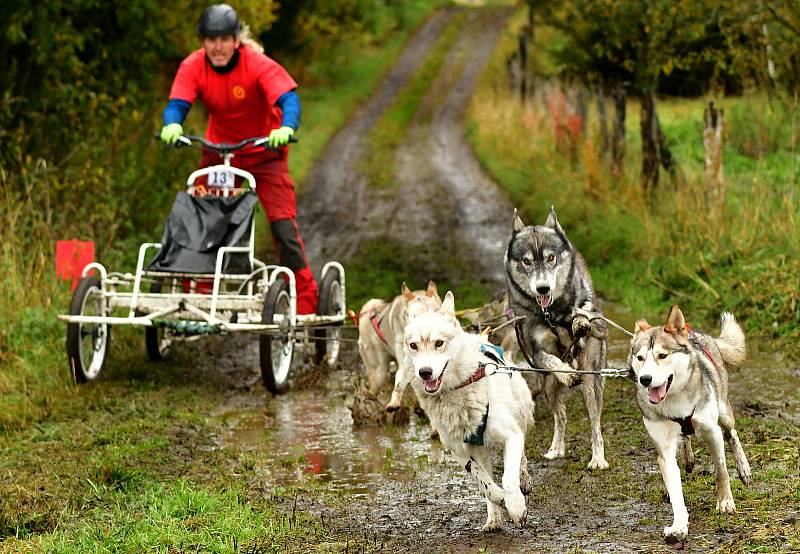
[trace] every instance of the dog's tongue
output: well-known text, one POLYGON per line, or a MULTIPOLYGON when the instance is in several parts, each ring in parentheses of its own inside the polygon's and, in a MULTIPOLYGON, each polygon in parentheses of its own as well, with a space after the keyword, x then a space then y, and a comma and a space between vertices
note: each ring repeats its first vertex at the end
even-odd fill
POLYGON ((436 379, 432 379, 424 382, 424 386, 427 392, 434 392, 438 389, 440 385, 442 380, 441 374, 440 377, 436 379))
POLYGON ((542 309, 549 307, 552 302, 552 296, 550 295, 540 295, 542 296, 537 296, 537 301, 539 304, 542 309))
POLYGON ((654 404, 658 404, 663 400, 666 395, 668 387, 668 381, 665 381, 661 386, 657 387, 648 387, 648 397, 650 402, 654 404))

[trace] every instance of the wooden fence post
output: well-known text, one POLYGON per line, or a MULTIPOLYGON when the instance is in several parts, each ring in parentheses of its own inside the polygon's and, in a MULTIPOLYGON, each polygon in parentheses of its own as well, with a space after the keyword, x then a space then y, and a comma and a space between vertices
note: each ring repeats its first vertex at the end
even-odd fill
POLYGON ((704 111, 704 123, 703 140, 705 159, 705 165, 704 184, 708 199, 721 208, 724 203, 723 153, 722 148, 724 121, 724 111, 714 107, 714 102, 710 101, 708 106, 704 111))

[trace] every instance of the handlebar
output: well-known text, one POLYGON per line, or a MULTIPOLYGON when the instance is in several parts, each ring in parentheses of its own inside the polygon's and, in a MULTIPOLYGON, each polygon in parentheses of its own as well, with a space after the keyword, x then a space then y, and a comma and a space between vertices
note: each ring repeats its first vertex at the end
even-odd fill
MULTIPOLYGON (((254 146, 262 146, 267 149, 268 136, 247 138, 235 144, 217 143, 213 143, 201 136, 189 135, 182 135, 173 146, 178 147, 190 146, 194 143, 198 143, 209 149, 222 154, 228 154, 245 147, 250 144, 254 146)), ((290 143, 298 143, 297 137, 292 136, 288 138, 290 143)), ((154 137, 160 140, 160 133, 155 133, 154 137)))

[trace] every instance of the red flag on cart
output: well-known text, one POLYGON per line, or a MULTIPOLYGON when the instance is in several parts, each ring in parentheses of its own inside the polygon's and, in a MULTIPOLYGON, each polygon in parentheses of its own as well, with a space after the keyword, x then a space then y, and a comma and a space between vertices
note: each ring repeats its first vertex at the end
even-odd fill
POLYGON ((78 280, 81 278, 84 267, 88 264, 94 261, 94 241, 80 241, 76 239, 56 242, 56 272, 57 276, 65 280, 72 280, 72 291, 76 288, 78 280))

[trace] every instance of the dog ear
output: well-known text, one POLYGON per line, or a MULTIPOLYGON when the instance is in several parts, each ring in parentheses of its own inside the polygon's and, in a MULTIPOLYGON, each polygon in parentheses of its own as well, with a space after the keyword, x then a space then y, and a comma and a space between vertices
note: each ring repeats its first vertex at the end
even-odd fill
POLYGON ((550 211, 545 223, 545 226, 553 229, 557 231, 558 233, 563 234, 563 230, 560 225, 557 219, 556 213, 553 205, 551 205, 550 211))
POLYGON ((407 317, 409 321, 420 315, 425 314, 428 310, 421 296, 414 297, 409 303, 407 310, 407 317))
POLYGON ((688 336, 688 331, 686 328, 685 319, 683 314, 677 304, 674 304, 670 309, 664 329, 668 334, 679 334, 684 336, 688 336))
POLYGON ((516 208, 515 207, 513 218, 513 234, 519 233, 523 228, 524 230, 525 225, 519 216, 516 208))
POLYGON ((407 286, 405 282, 403 282, 401 288, 401 292, 406 301, 407 302, 411 302, 414 298, 414 296, 412 292, 407 286))
POLYGON ((434 297, 438 298, 437 286, 436 285, 434 281, 430 280, 428 283, 426 291, 426 295, 429 297, 434 297))
POLYGON ((453 295, 452 291, 448 291, 445 295, 441 308, 440 307, 440 312, 451 317, 455 317, 454 295, 453 295))
POLYGON ((641 319, 636 321, 634 328, 634 336, 640 333, 652 328, 652 326, 645 319, 641 319))

